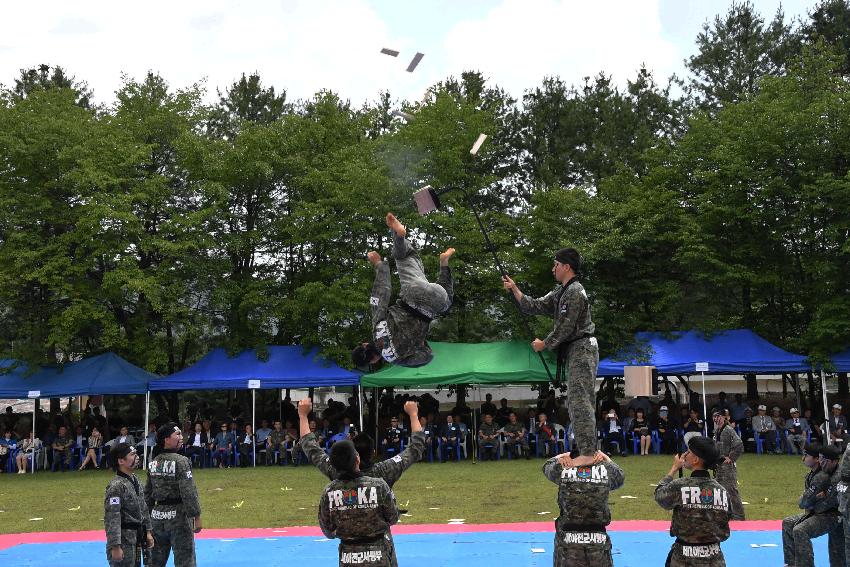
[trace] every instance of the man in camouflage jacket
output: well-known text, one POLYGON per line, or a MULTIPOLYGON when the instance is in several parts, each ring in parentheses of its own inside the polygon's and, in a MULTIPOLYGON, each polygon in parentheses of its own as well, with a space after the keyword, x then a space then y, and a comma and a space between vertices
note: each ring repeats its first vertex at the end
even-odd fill
POLYGON ((715 411, 712 417, 715 423, 714 438, 717 447, 721 454, 722 460, 717 466, 715 479, 726 489, 729 496, 730 510, 730 520, 745 520, 745 514, 740 494, 738 490, 737 471, 736 462, 743 452, 743 442, 737 433, 728 423, 726 418, 721 412, 715 411))
POLYGON ((138 457, 133 446, 125 443, 120 443, 113 446, 110 452, 110 461, 116 474, 107 487, 104 500, 104 517, 107 557, 110 567, 136 567, 140 564, 141 556, 138 548, 143 547, 151 548, 154 544, 150 519, 139 482, 133 471, 138 466, 138 457))
POLYGON ((144 491, 146 503, 151 515, 153 532, 156 545, 151 554, 151 567, 165 567, 173 547, 175 567, 195 567, 196 563, 195 555, 194 534, 201 531, 201 510, 197 490, 194 483, 190 461, 184 456, 176 453, 182 441, 181 430, 173 422, 160 427, 157 433, 158 442, 164 449, 148 463, 148 479, 144 491))
POLYGON ((558 499, 560 513, 555 523, 556 531, 554 546, 554 567, 568 567, 578 565, 592 565, 596 567, 613 567, 610 539, 605 528, 612 521, 608 503, 609 491, 619 489, 624 484, 624 472, 604 453, 598 453, 599 462, 578 466, 573 465, 572 457, 578 457, 577 452, 573 454, 562 454, 547 460, 543 468, 544 475, 559 486, 558 499))

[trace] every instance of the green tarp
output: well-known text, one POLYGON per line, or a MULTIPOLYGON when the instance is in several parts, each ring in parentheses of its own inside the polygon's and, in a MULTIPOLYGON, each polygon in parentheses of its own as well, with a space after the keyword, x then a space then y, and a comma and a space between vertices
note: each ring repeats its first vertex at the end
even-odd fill
MULTIPOLYGON (((361 377, 361 385, 365 387, 412 387, 457 384, 514 384, 550 382, 545 369, 537 354, 530 348, 530 342, 510 342, 480 343, 473 344, 429 342, 434 354, 432 362, 424 366, 416 368, 392 366, 361 377)), ((548 351, 545 355, 551 372, 555 373, 555 359, 548 351)))

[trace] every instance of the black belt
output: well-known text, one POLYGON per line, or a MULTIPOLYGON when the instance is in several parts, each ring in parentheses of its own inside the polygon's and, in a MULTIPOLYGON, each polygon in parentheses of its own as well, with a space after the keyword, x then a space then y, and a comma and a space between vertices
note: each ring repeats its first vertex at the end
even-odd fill
POLYGON ((365 545, 381 543, 384 541, 384 535, 383 534, 373 537, 366 537, 346 539, 341 540, 343 544, 350 545, 365 545))
POLYGON ((556 520, 555 525, 557 530, 569 532, 580 532, 603 533, 607 533, 606 526, 597 524, 560 524, 560 526, 556 520))
POLYGON ((139 530, 142 526, 142 524, 137 522, 122 522, 121 525, 121 529, 124 530, 139 530))
POLYGON ((168 498, 170 499, 155 500, 153 505, 175 505, 182 504, 182 498, 168 498))
POLYGON ((397 304, 404 310, 415 317, 424 322, 430 323, 433 319, 401 300, 397 300, 397 304))

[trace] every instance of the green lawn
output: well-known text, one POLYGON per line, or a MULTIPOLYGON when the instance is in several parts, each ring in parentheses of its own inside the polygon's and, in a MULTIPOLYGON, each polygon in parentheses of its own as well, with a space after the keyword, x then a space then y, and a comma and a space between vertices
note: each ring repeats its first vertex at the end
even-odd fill
MULTIPOLYGON (((397 500, 412 516, 402 518, 404 523, 444 523, 451 518, 464 518, 467 523, 516 522, 550 520, 557 516, 556 487, 542 476, 542 459, 477 463, 416 464, 395 485, 397 500)), ((256 469, 198 470, 195 475, 203 508, 204 527, 228 528, 316 525, 316 505, 326 480, 311 466, 296 467, 260 467, 256 469)), ((103 497, 111 472, 87 471, 62 473, 39 472, 35 475, 1 474, 0 479, 0 533, 102 529, 103 497)), ((779 519, 795 511, 805 471, 799 457, 747 455, 739 461, 740 488, 749 519, 779 519)), ((611 497, 613 519, 668 519, 669 515, 653 502, 653 485, 669 470, 671 456, 631 456, 617 460, 626 472, 626 484, 611 497)))

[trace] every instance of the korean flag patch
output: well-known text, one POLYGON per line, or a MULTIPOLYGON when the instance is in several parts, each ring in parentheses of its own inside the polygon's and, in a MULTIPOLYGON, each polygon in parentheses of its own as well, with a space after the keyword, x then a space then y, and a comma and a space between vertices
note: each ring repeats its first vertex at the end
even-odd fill
POLYGON ((120 497, 111 497, 109 500, 109 504, 112 505, 120 505, 120 497))
POLYGON ((186 472, 186 478, 188 479, 192 479, 192 471, 190 470, 186 472))
POLYGON ((370 305, 374 306, 378 306, 380 302, 380 298, 379 298, 375 296, 370 296, 370 305))
POLYGON ((402 456, 400 455, 395 455, 395 456, 391 458, 391 460, 397 463, 401 463, 402 461, 402 456))

